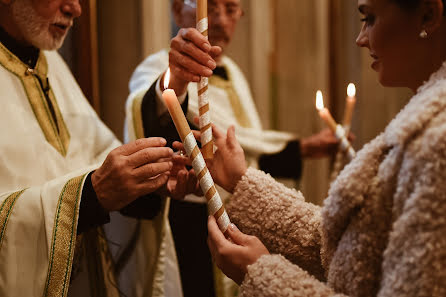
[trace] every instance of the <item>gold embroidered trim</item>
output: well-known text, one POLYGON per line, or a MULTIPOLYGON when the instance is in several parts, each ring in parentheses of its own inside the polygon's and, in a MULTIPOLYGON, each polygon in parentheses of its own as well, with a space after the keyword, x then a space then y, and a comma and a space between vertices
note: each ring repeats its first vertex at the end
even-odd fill
POLYGON ((62 297, 67 296, 72 266, 73 256, 76 239, 76 226, 78 218, 78 213, 79 201, 81 193, 82 183, 86 175, 82 175, 68 181, 65 185, 60 195, 55 216, 48 271, 45 289, 43 297, 62 297))
POLYGON ((136 139, 143 138, 145 137, 144 133, 142 117, 142 107, 143 96, 138 96, 138 97, 134 99, 133 103, 132 108, 133 126, 136 138, 136 139))
POLYGON ((21 190, 10 195, 5 199, 0 208, 0 249, 1 249, 5 232, 10 215, 17 199, 22 195, 25 190, 21 190))
POLYGON ((0 65, 18 77, 22 83, 25 92, 34 114, 39 124, 46 139, 61 155, 66 156, 70 140, 70 135, 65 123, 54 95, 51 88, 49 92, 49 98, 53 106, 56 118, 55 122, 51 113, 46 99, 37 77, 45 84, 47 80, 48 66, 47 61, 45 56, 41 50, 35 69, 30 69, 6 48, 0 42, 0 65))
POLYGON ((85 236, 84 241, 84 253, 86 258, 90 288, 90 295, 97 297, 119 297, 120 295, 118 287, 117 276, 115 273, 115 264, 111 254, 103 227, 103 226, 90 230, 84 233, 85 236))
POLYGON ((251 123, 246 113, 246 112, 241 103, 238 95, 234 88, 233 83, 232 77, 228 71, 229 80, 225 80, 218 76, 214 75, 210 77, 209 82, 212 85, 222 89, 226 92, 236 119, 239 124, 243 127, 249 128, 252 127, 251 123))

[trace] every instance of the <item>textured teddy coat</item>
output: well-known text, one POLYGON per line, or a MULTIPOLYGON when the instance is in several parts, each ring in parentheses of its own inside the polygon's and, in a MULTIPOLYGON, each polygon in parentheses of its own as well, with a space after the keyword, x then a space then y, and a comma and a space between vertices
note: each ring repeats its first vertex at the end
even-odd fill
POLYGON ((381 134, 362 149, 332 185, 322 208, 305 202, 301 193, 283 186, 264 173, 250 168, 236 187, 234 195, 227 208, 232 220, 243 232, 258 236, 270 251, 271 255, 263 256, 250 266, 241 287, 241 295, 246 297, 281 296, 342 296, 419 297, 446 296, 446 63, 418 91, 412 99, 381 134))

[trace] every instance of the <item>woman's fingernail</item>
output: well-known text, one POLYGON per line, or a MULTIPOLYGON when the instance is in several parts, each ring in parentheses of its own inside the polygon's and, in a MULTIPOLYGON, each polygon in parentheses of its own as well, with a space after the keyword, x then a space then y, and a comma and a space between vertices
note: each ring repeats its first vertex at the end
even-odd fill
POLYGON ((235 224, 231 223, 229 226, 229 227, 231 230, 232 231, 237 231, 238 229, 235 224))

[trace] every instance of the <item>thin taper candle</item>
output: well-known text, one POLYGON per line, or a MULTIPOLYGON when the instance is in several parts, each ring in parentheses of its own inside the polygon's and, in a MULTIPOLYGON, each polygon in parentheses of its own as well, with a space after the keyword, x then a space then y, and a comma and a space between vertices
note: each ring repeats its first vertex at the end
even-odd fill
MULTIPOLYGON (((225 233, 229 227, 230 221, 221 199, 202 155, 184 114, 173 89, 165 89, 163 93, 163 99, 173 120, 173 121, 182 141, 187 154, 190 159, 201 188, 207 200, 208 210, 209 214, 214 216, 221 231, 225 233)), ((170 76, 170 69, 165 73, 164 84, 165 88, 167 88, 170 76)))
POLYGON ((316 108, 318 109, 320 117, 324 120, 330 129, 332 130, 336 137, 340 142, 340 146, 342 150, 346 152, 350 160, 354 158, 356 154, 350 143, 347 139, 345 132, 342 126, 337 124, 331 115, 328 109, 324 107, 322 92, 317 90, 316 99, 316 108))
POLYGON ((356 88, 354 84, 350 83, 348 86, 347 91, 347 96, 345 104, 344 117, 343 122, 343 126, 347 134, 349 133, 351 127, 351 123, 354 109, 356 101, 356 88))

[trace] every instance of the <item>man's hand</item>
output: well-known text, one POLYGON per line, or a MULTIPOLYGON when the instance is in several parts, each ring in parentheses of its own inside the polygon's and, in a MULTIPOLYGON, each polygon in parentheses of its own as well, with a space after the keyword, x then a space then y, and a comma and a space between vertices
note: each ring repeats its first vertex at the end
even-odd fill
POLYGON ((162 138, 144 138, 121 146, 111 151, 100 168, 95 171, 91 177, 92 184, 101 205, 108 211, 118 210, 140 197, 153 192, 166 183, 173 165, 170 159, 173 153, 172 149, 165 147, 167 141, 162 138), (170 158, 161 162, 158 161, 164 158, 170 158))
POLYGON ((173 159, 173 169, 171 170, 171 174, 168 181, 166 185, 167 193, 171 198, 178 200, 182 200, 186 195, 190 194, 194 194, 198 196, 202 196, 203 194, 193 169, 189 170, 186 167, 186 165, 190 165, 189 157, 178 155, 174 155, 173 159))
MULTIPOLYGON (((247 168, 244 152, 237 140, 235 136, 235 127, 231 125, 226 134, 214 125, 212 125, 214 139, 214 143, 218 149, 214 153, 213 159, 206 160, 207 166, 216 184, 217 184, 224 188, 228 192, 233 193, 235 187, 242 177, 246 172, 247 168)), ((180 150, 184 150, 183 144, 179 142, 173 142, 173 148, 180 150)), ((200 139, 200 131, 193 131, 194 135, 197 139, 200 139)), ((198 118, 195 119, 197 122, 198 118)))
POLYGON ((171 70, 171 77, 169 87, 175 90, 176 94, 180 95, 186 93, 188 82, 199 82, 201 76, 209 78, 217 65, 215 59, 222 54, 222 49, 217 46, 211 46, 208 40, 198 31, 194 28, 184 28, 179 30, 178 35, 171 40, 171 48, 169 54, 169 66, 171 70))
POLYGON ((229 240, 225 238, 224 234, 220 230, 214 217, 210 216, 208 220, 208 244, 212 257, 217 265, 223 273, 235 281, 239 285, 243 282, 248 266, 256 262, 261 256, 270 254, 267 249, 257 237, 244 234, 235 227, 232 223, 228 229, 229 240))
MULTIPOLYGON (((301 154, 303 158, 319 158, 326 157, 332 155, 337 151, 339 142, 334 133, 330 129, 326 128, 318 133, 302 139, 300 140, 301 150, 301 154)), ((348 138, 353 141, 354 136, 351 133, 348 138)))

